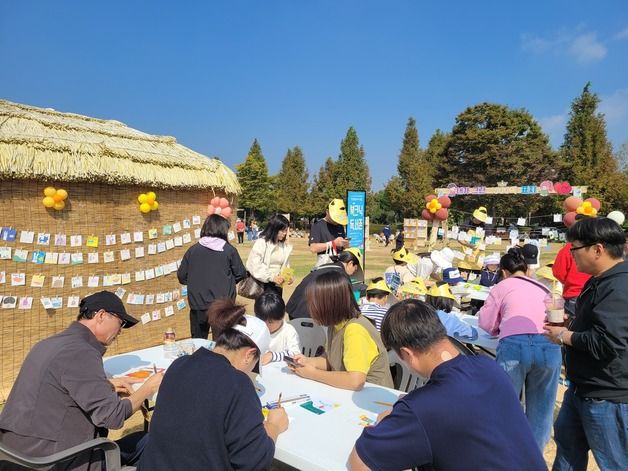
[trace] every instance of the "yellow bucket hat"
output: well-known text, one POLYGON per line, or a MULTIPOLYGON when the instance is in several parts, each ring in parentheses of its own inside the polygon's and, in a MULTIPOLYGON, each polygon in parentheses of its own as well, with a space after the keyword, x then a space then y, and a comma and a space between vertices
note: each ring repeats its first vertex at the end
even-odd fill
POLYGON ((553 275, 552 268, 553 263, 554 265, 554 260, 548 264, 536 270, 536 276, 542 278, 549 280, 553 282, 558 282, 558 279, 553 275))
POLYGON ((427 289, 424 280, 418 277, 413 280, 405 284, 400 288, 400 292, 406 294, 418 295, 423 296, 427 294, 427 289))
POLYGON ((454 300, 455 302, 455 298, 448 284, 444 284, 439 286, 436 285, 432 286, 428 292, 428 295, 435 297, 442 297, 454 300))
POLYGON ((362 253, 360 249, 355 247, 351 247, 346 249, 343 251, 353 254, 358 260, 359 264, 359 268, 364 271, 363 264, 363 258, 362 253))
POLYGON ((473 218, 474 218, 484 223, 486 220, 488 216, 486 207, 480 206, 482 207, 477 208, 473 213, 473 218))
POLYGON ((366 290, 367 292, 373 290, 378 290, 386 292, 391 293, 391 290, 386 283, 385 280, 382 279, 376 282, 372 282, 368 285, 366 290))
POLYGON ((342 199, 333 199, 328 206, 329 217, 336 223, 344 226, 348 224, 348 220, 345 203, 342 199))
POLYGON ((418 257, 414 254, 410 252, 404 247, 403 247, 397 251, 393 252, 392 258, 397 261, 404 262, 411 264, 415 264, 418 263, 418 257))

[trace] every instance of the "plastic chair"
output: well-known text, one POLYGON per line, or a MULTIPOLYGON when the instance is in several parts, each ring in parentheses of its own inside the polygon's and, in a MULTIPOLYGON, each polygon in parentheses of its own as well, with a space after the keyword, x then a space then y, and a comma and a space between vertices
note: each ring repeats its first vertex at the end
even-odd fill
POLYGON ((477 353, 464 344, 459 340, 451 336, 447 336, 450 341, 456 348, 461 354, 468 356, 475 356, 478 354, 477 353))
POLYGON ((320 355, 324 349, 326 342, 326 330, 310 318, 296 318, 289 321, 298 333, 301 345, 302 354, 309 357, 320 355))
POLYGON ((135 467, 121 466, 120 451, 117 443, 106 438, 97 438, 65 450, 43 457, 34 457, 25 455, 14 450, 0 442, 0 468, 3 468, 2 463, 14 463, 22 466, 26 469, 46 469, 53 465, 58 464, 75 457, 88 450, 103 450, 105 461, 105 470, 110 471, 131 471, 136 469, 135 467))
POLYGON ((413 372, 407 367, 394 350, 388 351, 389 365, 401 371, 401 375, 397 374, 395 377, 394 385, 396 389, 406 392, 408 392, 421 387, 427 382, 427 378, 421 376, 413 372))

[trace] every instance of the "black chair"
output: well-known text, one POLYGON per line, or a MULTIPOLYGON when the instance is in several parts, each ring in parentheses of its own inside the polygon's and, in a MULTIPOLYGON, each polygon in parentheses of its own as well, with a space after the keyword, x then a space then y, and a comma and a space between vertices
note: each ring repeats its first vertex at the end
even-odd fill
POLYGON ((97 438, 65 450, 43 457, 34 457, 25 455, 10 448, 0 442, 0 469, 3 469, 3 463, 13 463, 24 467, 24 469, 45 469, 53 465, 58 464, 75 457, 89 450, 103 450, 105 459, 105 471, 132 471, 136 469, 135 467, 121 466, 120 451, 117 443, 106 438, 97 438))

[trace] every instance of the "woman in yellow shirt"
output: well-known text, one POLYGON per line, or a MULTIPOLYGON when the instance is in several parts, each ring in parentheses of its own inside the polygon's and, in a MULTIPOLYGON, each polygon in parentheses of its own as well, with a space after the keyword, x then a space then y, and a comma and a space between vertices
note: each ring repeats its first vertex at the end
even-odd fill
POLYGON ((393 384, 390 372, 387 352, 374 325, 362 315, 353 295, 352 289, 345 275, 334 271, 319 275, 308 287, 306 295, 310 314, 315 321, 328 328, 326 351, 322 357, 306 357, 300 354, 295 358, 299 366, 290 367, 297 375, 343 389, 360 390, 367 381, 376 384, 392 388, 393 384))

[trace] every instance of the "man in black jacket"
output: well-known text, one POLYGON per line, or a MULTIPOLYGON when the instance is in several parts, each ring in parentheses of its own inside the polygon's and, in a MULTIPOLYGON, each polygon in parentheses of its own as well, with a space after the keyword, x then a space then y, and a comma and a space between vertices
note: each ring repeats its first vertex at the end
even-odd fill
POLYGON ((553 467, 554 471, 586 469, 590 448, 600 468, 606 470, 626 469, 628 457, 628 262, 623 260, 624 235, 618 224, 607 218, 586 218, 577 222, 568 231, 567 238, 572 244, 571 251, 579 271, 592 275, 577 300, 575 318, 569 328, 546 326, 547 335, 553 341, 565 346, 565 359, 567 375, 571 383, 565 394, 562 406, 554 427, 557 452, 553 467))

